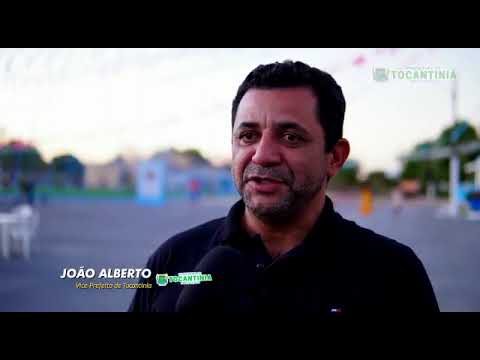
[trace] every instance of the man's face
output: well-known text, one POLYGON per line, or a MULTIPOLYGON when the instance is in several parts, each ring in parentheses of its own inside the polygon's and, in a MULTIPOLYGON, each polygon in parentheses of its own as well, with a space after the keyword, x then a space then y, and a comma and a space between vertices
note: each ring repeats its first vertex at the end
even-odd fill
POLYGON ((327 166, 327 155, 325 151, 325 136, 316 114, 317 101, 312 91, 306 87, 267 89, 250 89, 243 97, 238 108, 232 135, 232 173, 236 186, 248 209, 259 218, 279 219, 290 216, 312 200, 326 184, 327 166))

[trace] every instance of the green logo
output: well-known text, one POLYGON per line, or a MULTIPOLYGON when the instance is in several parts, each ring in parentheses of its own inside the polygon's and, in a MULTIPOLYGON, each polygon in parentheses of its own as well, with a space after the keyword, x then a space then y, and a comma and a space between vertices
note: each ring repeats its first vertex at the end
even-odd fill
POLYGON ((398 69, 390 68, 373 68, 373 79, 378 82, 385 82, 391 80, 408 80, 413 82, 420 81, 454 80, 456 79, 456 75, 455 70, 451 69, 428 67, 407 67, 398 69))
POLYGON ((375 81, 380 82, 384 82, 388 80, 388 73, 389 73, 388 69, 382 68, 375 68, 373 72, 373 77, 375 81))
POLYGON ((169 276, 168 274, 156 274, 156 281, 158 286, 165 286, 169 283, 179 283, 182 285, 195 285, 205 281, 209 282, 213 280, 211 274, 203 274, 200 272, 187 272, 183 273, 178 273, 178 275, 173 275, 169 276))
POLYGON ((168 278, 169 278, 168 274, 157 274, 156 277, 156 281, 157 285, 162 286, 166 286, 168 283, 168 278))

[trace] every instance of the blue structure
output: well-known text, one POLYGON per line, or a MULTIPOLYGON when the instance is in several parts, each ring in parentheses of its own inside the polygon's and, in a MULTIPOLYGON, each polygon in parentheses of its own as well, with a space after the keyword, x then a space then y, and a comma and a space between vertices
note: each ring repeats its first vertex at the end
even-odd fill
POLYGON ((149 205, 160 205, 164 204, 166 197, 167 165, 165 161, 161 160, 148 160, 139 164, 137 171, 136 191, 137 195, 137 200, 140 204, 149 205))

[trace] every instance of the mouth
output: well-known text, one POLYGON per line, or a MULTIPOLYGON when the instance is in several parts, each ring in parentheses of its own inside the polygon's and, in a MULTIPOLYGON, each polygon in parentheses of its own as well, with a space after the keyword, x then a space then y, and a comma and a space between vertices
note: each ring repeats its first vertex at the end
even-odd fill
POLYGON ((253 176, 248 178, 247 182, 253 189, 255 191, 259 193, 269 194, 277 192, 284 183, 283 181, 276 179, 265 177, 253 176))
POLYGON ((247 182, 253 181, 256 183, 260 184, 279 183, 283 183, 283 181, 281 180, 268 177, 254 176, 247 178, 247 182))
POLYGON ((248 177, 247 181, 266 182, 275 182, 280 183, 284 181, 282 180, 281 180, 273 178, 266 176, 262 176, 254 175, 256 176, 252 176, 248 177))

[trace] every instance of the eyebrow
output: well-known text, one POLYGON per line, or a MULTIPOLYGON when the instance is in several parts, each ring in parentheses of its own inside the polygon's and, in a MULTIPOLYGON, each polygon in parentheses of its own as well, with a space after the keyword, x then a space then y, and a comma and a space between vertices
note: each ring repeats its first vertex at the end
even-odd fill
POLYGON ((260 127, 259 126, 258 123, 254 122, 243 122, 237 127, 236 131, 243 130, 241 129, 247 128, 251 129, 260 127))
POLYGON ((285 130, 292 129, 297 131, 303 134, 304 135, 308 135, 309 133, 309 131, 299 124, 295 122, 285 121, 283 122, 279 122, 276 127, 280 130, 285 130))
MULTIPOLYGON (((292 129, 300 132, 304 135, 308 135, 309 131, 302 126, 295 122, 287 121, 281 121, 283 122, 278 122, 275 126, 277 130, 283 131, 285 130, 292 129)), ((242 122, 237 128, 235 132, 237 132, 241 130, 246 128, 251 129, 255 129, 259 128, 259 124, 256 122, 242 122)))

